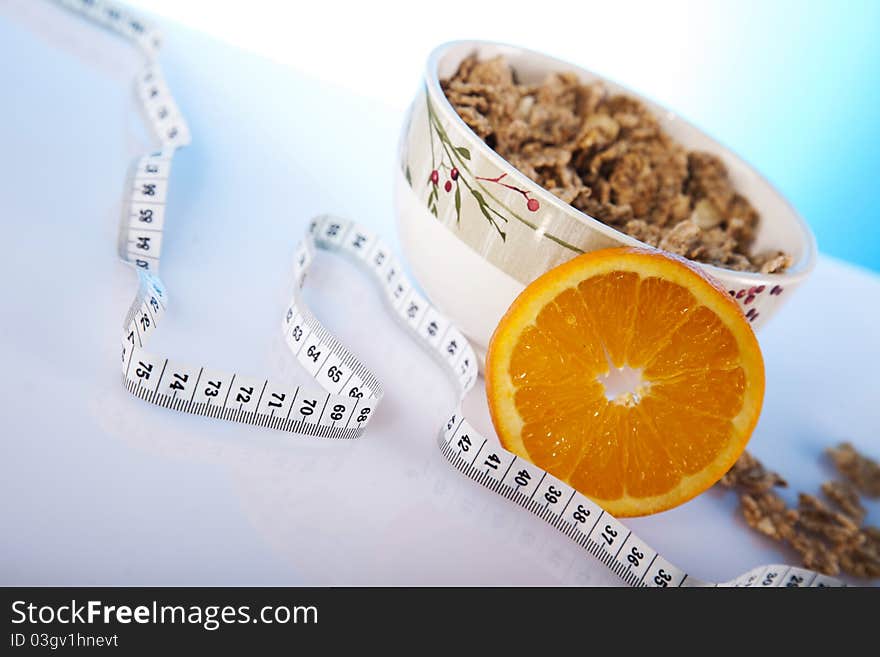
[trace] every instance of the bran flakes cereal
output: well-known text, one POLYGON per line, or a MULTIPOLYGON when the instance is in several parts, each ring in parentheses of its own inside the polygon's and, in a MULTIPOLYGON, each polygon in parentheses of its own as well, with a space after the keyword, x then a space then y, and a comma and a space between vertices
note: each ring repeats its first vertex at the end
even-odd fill
POLYGON ((804 567, 832 576, 843 573, 862 578, 880 578, 880 527, 864 526, 865 510, 857 493, 870 494, 877 482, 876 462, 860 454, 848 442, 826 451, 843 475, 848 477, 848 481, 828 481, 820 487, 829 504, 812 495, 800 493, 797 508, 790 508, 773 489, 788 485, 781 476, 767 469, 750 453, 744 452, 728 473, 719 481, 719 485, 738 490, 740 500, 740 509, 747 524, 763 535, 788 545, 799 554, 804 567))
POLYGON ((539 85, 521 84, 503 56, 481 61, 472 55, 463 60, 453 77, 440 81, 445 94, 462 119, 486 143, 525 175, 573 207, 643 242, 690 259, 735 270, 781 273, 791 265, 791 257, 781 252, 750 253, 760 216, 747 199, 735 191, 722 160, 708 153, 687 151, 662 131, 655 116, 639 101, 626 95, 608 93, 601 83, 583 84, 573 72, 552 73, 539 85))
POLYGON ((859 454, 850 443, 843 443, 834 448, 828 448, 827 453, 840 473, 865 496, 873 498, 880 497, 880 464, 873 460, 859 454))

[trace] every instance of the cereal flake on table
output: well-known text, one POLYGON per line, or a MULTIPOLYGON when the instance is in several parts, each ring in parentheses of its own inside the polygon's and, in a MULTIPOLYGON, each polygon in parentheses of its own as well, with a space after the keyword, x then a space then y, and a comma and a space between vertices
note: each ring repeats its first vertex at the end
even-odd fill
POLYGON ((880 466, 877 462, 858 453, 850 443, 842 443, 835 448, 828 448, 827 453, 840 473, 863 494, 872 498, 880 497, 880 466))
POLYGON ((862 578, 880 578, 880 528, 862 525, 866 514, 858 493, 875 498, 878 469, 876 462, 858 453, 850 443, 845 443, 826 451, 846 479, 822 483, 821 491, 829 503, 806 493, 799 494, 797 507, 791 508, 774 489, 787 486, 781 475, 766 469, 751 453, 745 452, 719 482, 720 486, 738 490, 741 512, 746 523, 758 532, 776 541, 789 545, 800 557, 804 567, 832 576, 843 573, 862 578))

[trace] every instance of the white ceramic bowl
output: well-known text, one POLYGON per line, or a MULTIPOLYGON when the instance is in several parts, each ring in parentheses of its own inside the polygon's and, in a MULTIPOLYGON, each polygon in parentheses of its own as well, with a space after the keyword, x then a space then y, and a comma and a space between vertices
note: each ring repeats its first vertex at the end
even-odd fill
POLYGON ((550 72, 575 71, 585 82, 602 80, 611 92, 621 92, 640 99, 658 118, 663 129, 686 148, 711 152, 722 159, 737 190, 749 199, 762 216, 754 245, 756 252, 777 248, 793 256, 793 264, 783 275, 738 272, 696 262, 736 297, 756 329, 762 325, 813 269, 816 257, 815 239, 807 225, 778 191, 738 156, 674 113, 623 87, 583 69, 539 53, 507 45, 478 41, 459 41, 440 46, 429 56, 422 85, 407 115, 400 141, 395 189, 399 234, 409 266, 430 300, 459 326, 483 355, 498 321, 524 286, 549 269, 580 253, 611 246, 644 244, 579 211, 534 183, 491 149, 460 119, 440 88, 439 79, 452 76, 463 59, 474 52, 482 59, 504 54, 524 83, 538 83, 550 72))

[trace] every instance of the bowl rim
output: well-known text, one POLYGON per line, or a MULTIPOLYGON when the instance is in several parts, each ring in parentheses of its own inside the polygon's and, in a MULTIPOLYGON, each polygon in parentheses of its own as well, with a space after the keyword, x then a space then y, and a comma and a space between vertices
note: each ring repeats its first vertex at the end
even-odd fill
POLYGON ((439 103, 444 114, 475 141, 485 156, 519 183, 532 188, 560 211, 611 238, 632 246, 651 249, 658 249, 612 227, 566 202, 528 177, 488 145, 468 126, 448 100, 440 85, 438 67, 440 60, 451 48, 491 46, 512 50, 552 62, 562 71, 567 70, 590 75, 601 81, 609 82, 628 94, 651 105, 654 111, 658 110, 708 139, 724 157, 737 160, 764 184, 791 213, 803 246, 802 257, 783 273, 766 273, 735 270, 690 259, 685 260, 705 269, 716 278, 740 278, 746 281, 796 282, 806 278, 816 266, 818 250, 815 237, 810 227, 793 205, 765 176, 735 151, 692 122, 658 102, 610 78, 578 65, 543 52, 508 43, 488 40, 464 40, 445 41, 431 51, 426 61, 425 78, 427 89, 439 103))

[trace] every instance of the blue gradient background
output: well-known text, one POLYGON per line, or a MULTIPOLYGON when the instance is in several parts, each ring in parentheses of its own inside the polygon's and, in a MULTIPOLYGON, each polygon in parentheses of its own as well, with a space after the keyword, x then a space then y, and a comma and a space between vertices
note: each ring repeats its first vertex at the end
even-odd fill
POLYGON ((880 190, 880 2, 745 2, 729 13, 730 29, 726 43, 714 43, 712 47, 730 53, 731 65, 719 73, 717 88, 706 90, 703 116, 721 141, 732 146, 783 191, 813 228, 822 252, 880 271, 880 210, 877 197, 880 190), (726 97, 725 87, 746 89, 746 97, 726 97))

